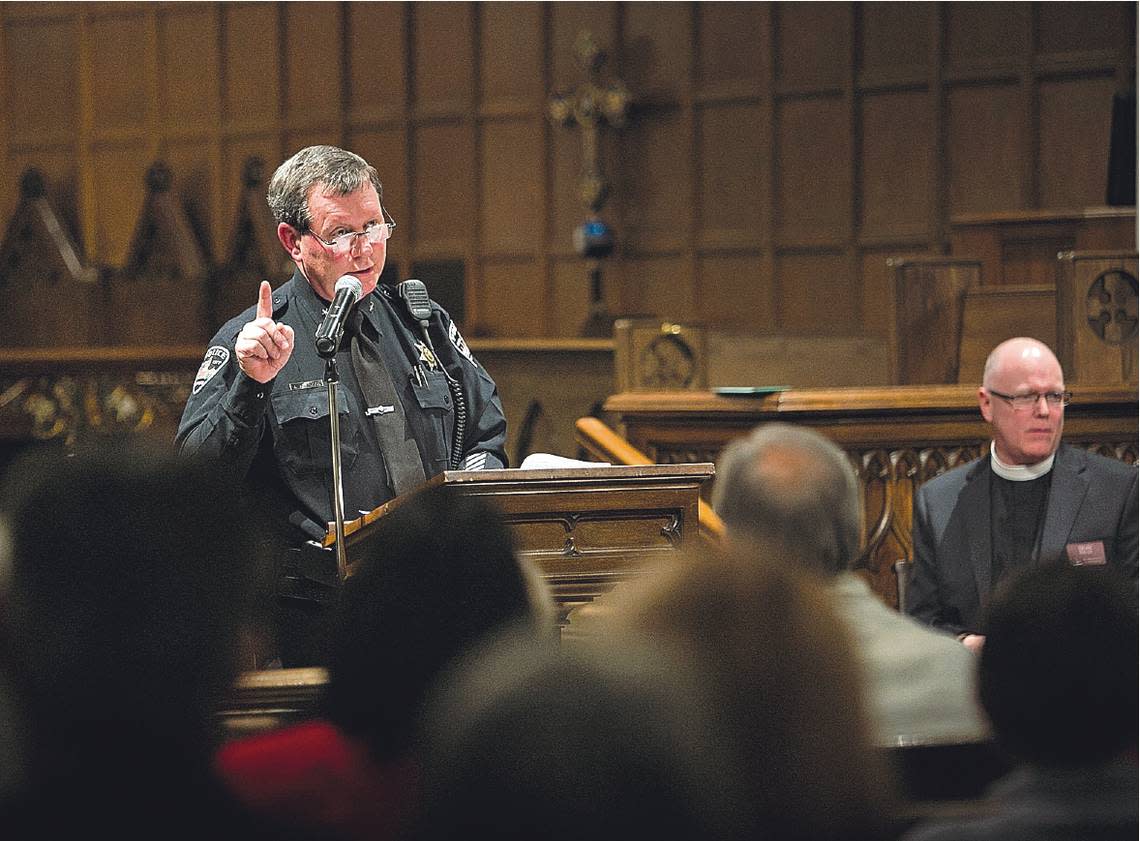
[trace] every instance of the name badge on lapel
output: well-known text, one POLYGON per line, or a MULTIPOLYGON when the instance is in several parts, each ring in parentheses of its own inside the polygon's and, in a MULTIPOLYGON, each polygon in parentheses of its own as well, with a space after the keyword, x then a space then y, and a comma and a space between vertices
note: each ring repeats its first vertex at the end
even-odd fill
POLYGON ((1105 565, 1107 561, 1105 549, 1103 541, 1090 541, 1092 542, 1076 543, 1066 545, 1066 553, 1071 564, 1075 566, 1094 566, 1105 565))

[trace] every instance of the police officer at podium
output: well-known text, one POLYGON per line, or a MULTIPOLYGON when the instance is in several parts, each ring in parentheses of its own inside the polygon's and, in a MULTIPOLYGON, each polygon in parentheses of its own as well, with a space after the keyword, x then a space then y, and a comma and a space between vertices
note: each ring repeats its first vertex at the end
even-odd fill
POLYGON ((378 171, 357 154, 331 146, 309 146, 282 163, 270 181, 267 199, 276 221, 279 240, 296 266, 292 277, 276 289, 263 280, 255 305, 226 323, 212 339, 196 377, 175 440, 182 454, 213 460, 268 505, 281 529, 272 539, 284 548, 274 582, 278 652, 285 667, 322 663, 328 639, 328 624, 339 583, 332 554, 314 550, 334 517, 330 422, 325 362, 318 353, 314 339, 341 279, 348 275, 360 283, 359 302, 352 308, 336 356, 340 384, 337 389, 345 517, 353 519, 447 469, 490 469, 506 467, 506 422, 495 383, 471 352, 449 314, 422 291, 378 284, 396 224, 384 208, 378 171))

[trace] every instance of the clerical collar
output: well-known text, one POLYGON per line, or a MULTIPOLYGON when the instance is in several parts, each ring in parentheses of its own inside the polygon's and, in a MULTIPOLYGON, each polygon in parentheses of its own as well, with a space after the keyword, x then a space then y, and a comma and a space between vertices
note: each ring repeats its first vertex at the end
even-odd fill
POLYGON ((1036 479, 1048 473, 1052 468, 1055 457, 1055 452, 1044 460, 1032 465, 1008 465, 1002 462, 996 452, 995 442, 991 441, 991 456, 990 461, 993 472, 1000 477, 1012 481, 1022 482, 1036 479))

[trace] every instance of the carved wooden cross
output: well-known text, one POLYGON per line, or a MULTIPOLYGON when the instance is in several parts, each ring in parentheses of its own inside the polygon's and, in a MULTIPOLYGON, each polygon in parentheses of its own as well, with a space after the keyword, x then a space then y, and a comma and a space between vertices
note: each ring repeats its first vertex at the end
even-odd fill
POLYGON ((550 117, 555 124, 580 127, 582 131, 582 162, 579 186, 582 203, 595 215, 604 204, 609 192, 609 184, 602 175, 599 158, 599 136, 602 125, 618 128, 622 127, 632 98, 628 90, 619 79, 604 84, 599 81, 600 71, 607 57, 588 31, 581 31, 574 44, 575 59, 587 78, 570 94, 554 94, 549 101, 548 110, 550 117))

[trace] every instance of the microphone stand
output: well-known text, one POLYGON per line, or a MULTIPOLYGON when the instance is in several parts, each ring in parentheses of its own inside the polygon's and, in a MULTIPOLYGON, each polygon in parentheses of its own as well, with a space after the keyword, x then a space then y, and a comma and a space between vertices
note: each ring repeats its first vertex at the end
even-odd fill
POLYGON ((327 385, 331 440, 332 473, 334 504, 335 530, 335 549, 339 581, 344 582, 347 576, 347 564, 344 529, 344 511, 339 416, 337 402, 337 386, 340 381, 334 352, 326 357, 325 381, 327 385))

